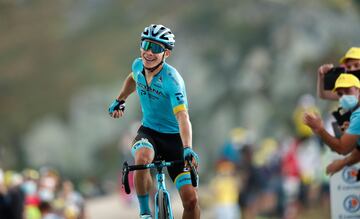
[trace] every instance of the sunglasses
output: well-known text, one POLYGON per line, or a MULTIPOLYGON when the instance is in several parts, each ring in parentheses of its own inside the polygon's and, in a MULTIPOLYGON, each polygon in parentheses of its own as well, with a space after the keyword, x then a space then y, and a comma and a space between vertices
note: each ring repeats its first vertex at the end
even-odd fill
POLYGON ((141 42, 141 48, 146 51, 149 51, 147 50, 151 49, 152 53, 157 54, 164 52, 166 49, 164 48, 160 45, 159 44, 148 41, 145 41, 145 40, 141 42))

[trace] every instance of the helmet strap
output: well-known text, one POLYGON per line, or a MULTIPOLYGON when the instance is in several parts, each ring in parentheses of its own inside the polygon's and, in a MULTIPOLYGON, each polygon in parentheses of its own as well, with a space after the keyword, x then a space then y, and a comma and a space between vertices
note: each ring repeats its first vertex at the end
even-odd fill
POLYGON ((144 66, 145 69, 151 72, 153 72, 160 66, 164 63, 164 58, 165 60, 164 55, 165 57, 165 52, 164 52, 161 62, 155 66, 154 67, 148 68, 144 66))

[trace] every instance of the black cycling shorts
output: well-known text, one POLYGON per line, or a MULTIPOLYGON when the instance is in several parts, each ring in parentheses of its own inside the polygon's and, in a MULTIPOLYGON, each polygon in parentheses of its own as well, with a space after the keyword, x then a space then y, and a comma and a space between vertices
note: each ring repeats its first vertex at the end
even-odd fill
MULTIPOLYGON (((147 127, 141 126, 138 131, 133 143, 140 141, 142 139, 147 139, 151 143, 153 147, 155 152, 155 156, 154 161, 160 160, 171 161, 183 160, 183 147, 181 138, 179 133, 174 134, 162 133, 156 131, 147 127)), ((180 174, 185 172, 184 169, 184 163, 179 163, 167 168, 169 175, 174 183, 176 177, 180 174)))

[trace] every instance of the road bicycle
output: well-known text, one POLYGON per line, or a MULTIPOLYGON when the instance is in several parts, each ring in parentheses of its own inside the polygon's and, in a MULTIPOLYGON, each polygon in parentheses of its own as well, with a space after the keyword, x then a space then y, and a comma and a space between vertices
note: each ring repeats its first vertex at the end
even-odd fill
MULTIPOLYGON (((122 177, 122 183, 126 193, 130 194, 131 192, 128 179, 128 175, 130 171, 138 170, 151 169, 156 169, 157 173, 156 174, 157 187, 157 191, 155 195, 155 219, 172 219, 174 218, 171 206, 170 196, 166 188, 165 179, 165 175, 163 172, 163 167, 169 167, 175 164, 184 163, 184 160, 174 161, 170 161, 168 162, 163 160, 159 160, 149 164, 143 165, 128 165, 127 161, 123 162, 122 177)), ((197 188, 198 180, 198 175, 196 170, 191 161, 192 158, 186 158, 187 167, 190 172, 192 185, 197 188)))

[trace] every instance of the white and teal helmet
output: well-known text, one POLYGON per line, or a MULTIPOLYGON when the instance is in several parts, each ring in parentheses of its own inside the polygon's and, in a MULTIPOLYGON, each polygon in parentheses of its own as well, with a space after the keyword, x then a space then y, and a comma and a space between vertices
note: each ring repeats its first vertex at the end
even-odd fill
POLYGON ((171 50, 174 48, 175 40, 175 36, 170 29, 160 24, 151 24, 151 25, 145 28, 141 35, 141 40, 149 39, 163 44, 167 49, 171 50))

